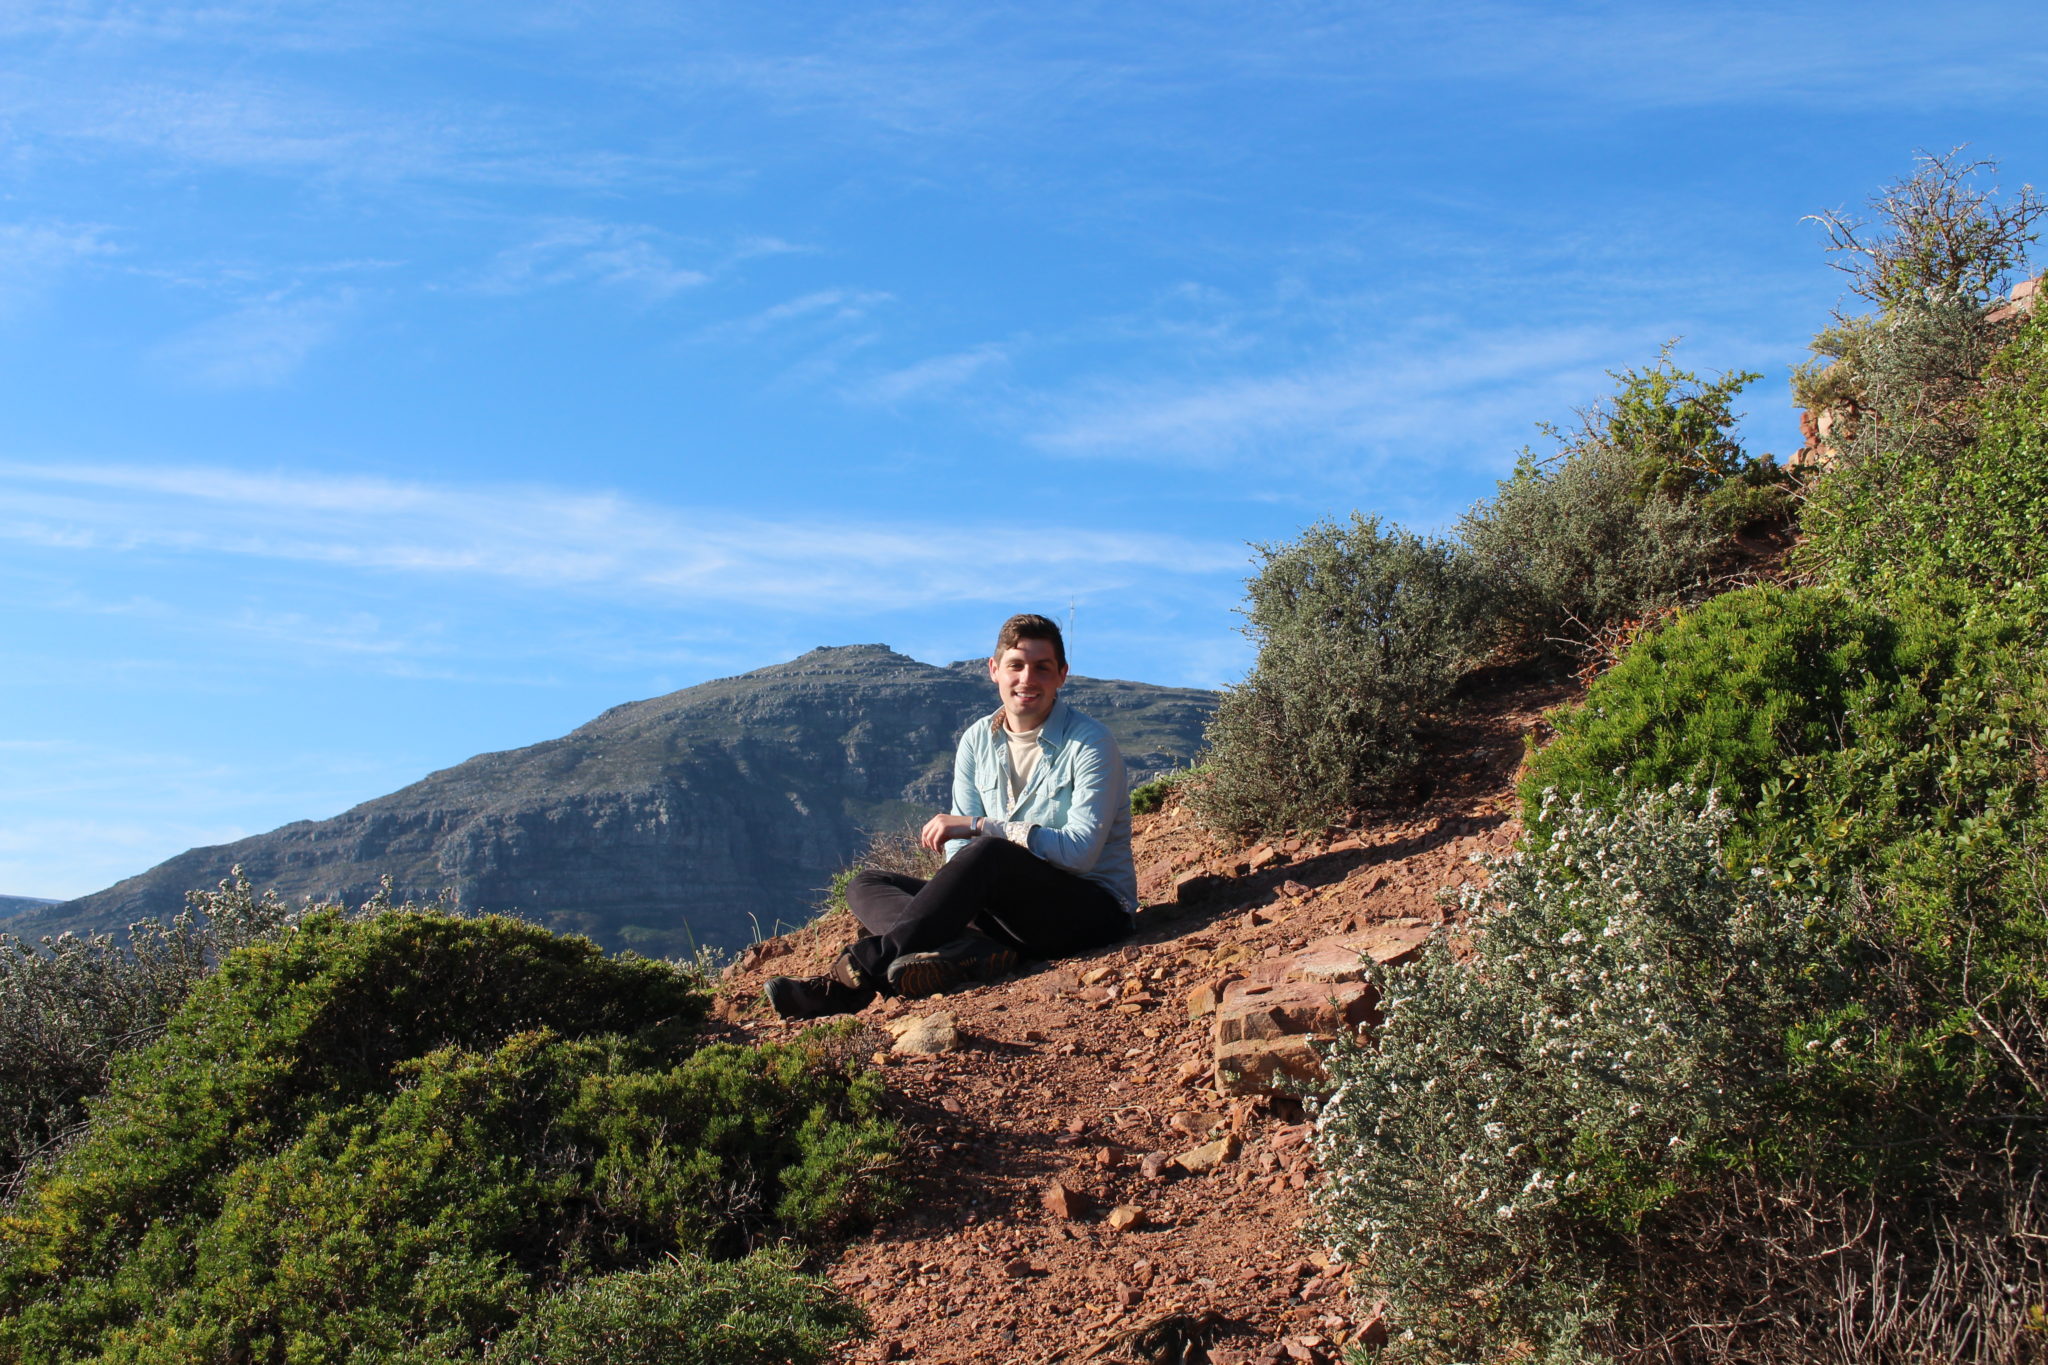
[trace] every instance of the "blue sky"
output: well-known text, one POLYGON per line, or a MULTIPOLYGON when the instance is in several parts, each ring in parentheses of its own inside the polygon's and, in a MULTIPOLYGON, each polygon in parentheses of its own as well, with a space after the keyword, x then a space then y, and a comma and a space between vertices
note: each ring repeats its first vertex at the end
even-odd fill
POLYGON ((881 641, 935 663, 977 654, 1010 610, 1071 614, 1078 672, 1220 686, 1249 663, 1233 612, 1254 543, 1357 508, 1444 530, 1536 439, 1674 336, 1689 367, 1764 371, 1746 399, 1751 448, 1785 453, 1798 443, 1783 375, 1843 293, 1802 213, 1856 204, 1924 149, 1968 142, 2018 182, 2048 176, 2048 45, 2034 4, 1300 4, 763 5, 239 3, 0 6, 0 622, 12 661, 0 683, 0 893, 82 895, 188 847, 331 814, 474 754, 559 735, 610 705, 783 660, 816 645, 881 641))

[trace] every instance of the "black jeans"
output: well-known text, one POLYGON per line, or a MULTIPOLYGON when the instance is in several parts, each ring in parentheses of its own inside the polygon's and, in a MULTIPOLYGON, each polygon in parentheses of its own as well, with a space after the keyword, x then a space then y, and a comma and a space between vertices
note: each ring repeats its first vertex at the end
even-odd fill
POLYGON ((1009 840, 978 836, 929 880, 864 870, 847 885, 846 898, 853 915, 871 933, 849 949, 855 963, 873 980, 882 981, 888 964, 903 954, 935 950, 971 929, 1017 949, 1027 957, 1048 958, 1088 951, 1119 941, 1132 932, 1132 920, 1114 896, 1103 887, 1057 867, 1009 840))

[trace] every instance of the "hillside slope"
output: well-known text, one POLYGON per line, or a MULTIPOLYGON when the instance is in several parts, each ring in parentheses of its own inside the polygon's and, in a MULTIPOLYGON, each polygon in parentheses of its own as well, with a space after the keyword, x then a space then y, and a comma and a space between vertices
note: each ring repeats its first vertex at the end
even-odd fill
MULTIPOLYGON (((121 928, 141 917, 175 915, 187 890, 214 885, 238 864, 253 883, 293 900, 360 902, 390 876, 396 896, 427 900, 446 892, 461 909, 517 912, 561 931, 586 933, 609 947, 675 955, 702 944, 734 948, 783 923, 801 923, 824 884, 862 847, 865 833, 945 804, 953 743, 970 718, 994 709, 994 693, 980 660, 937 668, 877 645, 820 648, 789 662, 614 708, 566 736, 517 750, 484 754, 327 820, 298 822, 233 843, 194 849, 103 891, 19 916, 3 926, 22 935, 121 928)), ((1136 781, 1192 760, 1214 700, 1212 692, 1074 677, 1064 695, 1116 733, 1136 781)))
MULTIPOLYGON (((1410 942, 1457 917, 1436 893, 1481 875, 1471 855, 1506 850, 1519 834, 1512 783, 1528 736, 1572 687, 1519 687, 1485 700, 1435 749, 1432 796, 1420 806, 1374 814, 1347 828, 1267 846, 1274 861, 1251 871, 1247 852, 1202 831, 1177 804, 1135 821, 1134 843, 1145 906, 1132 941, 1087 957, 1029 966, 1014 976, 941 999, 877 1002, 862 1014, 910 1139, 908 1211, 844 1250, 828 1272, 875 1315, 878 1338, 847 1350, 844 1360, 966 1365, 997 1361, 1172 1360, 1175 1333, 1207 1339, 1211 1365, 1335 1360, 1341 1345, 1373 1330, 1371 1305, 1349 1301, 1345 1269, 1297 1238, 1315 1176, 1300 1105, 1285 1097, 1219 1094, 1213 1063, 1218 1029, 1205 992, 1279 965, 1329 935, 1395 934, 1410 942), (892 1032, 936 1013, 953 1019, 963 1045, 933 1056, 893 1052, 892 1032), (1201 1174, 1166 1160, 1214 1143, 1229 1155, 1201 1174), (1165 1343, 1139 1353, 1134 1335, 1165 1343)), ((752 950, 726 974, 717 1009, 734 1036, 771 1039, 790 1031, 758 1002, 767 975, 820 972, 855 930, 839 913, 752 950)))

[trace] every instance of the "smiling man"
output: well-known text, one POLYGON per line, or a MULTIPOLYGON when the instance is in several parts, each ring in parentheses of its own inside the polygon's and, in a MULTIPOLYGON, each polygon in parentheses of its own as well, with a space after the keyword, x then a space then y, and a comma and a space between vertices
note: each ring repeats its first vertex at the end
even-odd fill
POLYGON ((1108 729, 1058 699, 1069 670, 1057 624, 1039 615, 1017 615, 1003 623, 988 667, 1002 706, 969 726, 956 749, 951 813, 933 815, 920 832, 924 847, 946 852, 947 862, 930 880, 864 870, 852 879, 845 894, 853 914, 867 933, 837 959, 829 975, 810 978, 775 977, 766 985, 767 1000, 784 1017, 807 1018, 859 1010, 879 994, 930 995, 1008 970, 1022 958, 1055 958, 1104 946, 1130 935, 1137 903, 1125 770, 1108 729))

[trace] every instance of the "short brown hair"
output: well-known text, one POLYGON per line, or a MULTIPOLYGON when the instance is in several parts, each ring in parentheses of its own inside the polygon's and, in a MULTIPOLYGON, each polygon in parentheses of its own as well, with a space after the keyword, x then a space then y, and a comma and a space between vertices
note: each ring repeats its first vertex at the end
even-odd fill
POLYGON ((1057 664, 1064 670, 1068 667, 1062 635, 1058 624, 1041 615, 1026 613, 1014 615, 1007 619, 1000 628, 993 656, 999 658, 1008 649, 1027 639, 1047 640, 1051 643, 1057 664))

